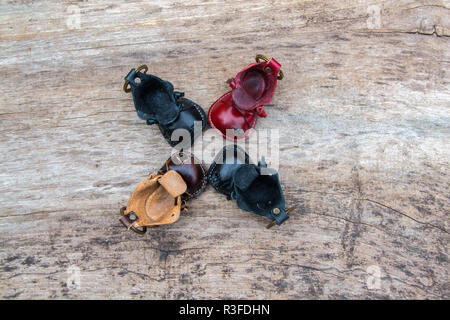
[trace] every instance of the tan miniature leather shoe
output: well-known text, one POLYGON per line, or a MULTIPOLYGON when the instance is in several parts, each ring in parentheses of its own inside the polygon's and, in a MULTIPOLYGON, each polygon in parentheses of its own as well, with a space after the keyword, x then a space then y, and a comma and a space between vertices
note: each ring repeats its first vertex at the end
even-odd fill
POLYGON ((170 157, 162 168, 155 174, 150 174, 149 177, 141 181, 133 192, 129 199, 126 207, 121 208, 120 212, 121 214, 120 222, 128 229, 140 234, 144 234, 147 227, 174 223, 179 219, 181 211, 187 211, 186 202, 191 199, 196 197, 204 191, 207 183, 206 171, 199 160, 191 154, 183 151, 170 157))
POLYGON ((162 175, 157 175, 151 174, 148 179, 141 181, 130 197, 124 215, 119 219, 127 229, 175 223, 179 218, 181 210, 181 195, 186 191, 187 186, 180 174, 175 171, 171 170, 162 175))

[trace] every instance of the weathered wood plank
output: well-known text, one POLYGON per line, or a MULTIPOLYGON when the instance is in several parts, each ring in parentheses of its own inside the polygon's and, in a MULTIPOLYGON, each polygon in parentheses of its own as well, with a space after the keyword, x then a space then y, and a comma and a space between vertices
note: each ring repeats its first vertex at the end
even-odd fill
POLYGON ((9 298, 450 298, 448 281, 450 118, 450 5, 448 1, 277 1, 266 3, 241 1, 230 4, 189 0, 182 2, 81 2, 72 7, 72 2, 3 2, 0 6, 0 108, 0 244, 0 297, 9 298), (131 67, 147 62, 151 72, 168 80, 207 110, 210 104, 228 89, 224 81, 253 59, 255 52, 273 56, 281 62, 286 76, 280 83, 273 104, 267 107, 268 118, 258 120, 257 129, 280 128, 280 173, 288 204, 298 208, 290 220, 281 227, 265 231, 266 220, 246 213, 210 189, 190 204, 189 213, 173 225, 151 229, 144 238, 124 231, 117 219, 118 208, 125 204, 136 183, 148 173, 160 167, 171 151, 156 127, 146 126, 135 114, 130 96, 121 91, 122 79, 131 67), (73 290, 66 285, 71 265, 81 269, 81 287, 73 290), (374 267, 381 271, 380 288, 369 288, 367 282, 374 267), (76 8, 80 10, 79 29, 77 23, 76 8))

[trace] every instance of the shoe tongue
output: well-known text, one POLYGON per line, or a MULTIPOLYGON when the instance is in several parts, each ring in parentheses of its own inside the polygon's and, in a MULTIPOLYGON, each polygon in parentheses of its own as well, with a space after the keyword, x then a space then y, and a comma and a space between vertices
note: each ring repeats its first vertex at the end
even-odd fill
POLYGON ((159 184, 163 186, 166 191, 174 198, 175 198, 181 195, 186 191, 187 187, 187 186, 180 174, 173 170, 169 170, 158 180, 159 184))
POLYGON ((257 169, 255 165, 245 164, 238 168, 234 174, 233 179, 235 186, 237 186, 240 190, 244 191, 248 189, 255 180, 260 174, 257 169))
POLYGON ((256 103, 258 102, 241 87, 238 87, 232 91, 232 95, 233 101, 237 108, 242 109, 240 110, 248 111, 255 107, 256 103))

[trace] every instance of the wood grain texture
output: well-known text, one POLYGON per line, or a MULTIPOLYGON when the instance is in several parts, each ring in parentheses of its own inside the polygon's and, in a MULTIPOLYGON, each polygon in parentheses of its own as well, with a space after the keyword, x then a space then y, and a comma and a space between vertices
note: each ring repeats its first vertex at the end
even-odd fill
POLYGON ((0 8, 0 185, 0 298, 146 298, 253 298, 294 299, 387 298, 450 299, 448 255, 450 196, 449 164, 450 154, 450 1, 341 1, 239 1, 221 2, 190 0, 144 2, 72 1, 1 1, 0 8), (123 78, 131 68, 147 62, 150 72, 168 80, 205 109, 228 89, 224 81, 250 62, 257 52, 278 58, 285 73, 271 105, 266 108, 269 117, 258 120, 257 129, 280 128, 280 174, 288 205, 298 206, 290 220, 280 227, 265 231, 266 220, 239 210, 234 202, 228 202, 210 187, 197 199, 190 202, 190 211, 175 224, 151 229, 144 237, 125 231, 118 221, 118 212, 142 177, 160 167, 171 151, 156 126, 150 127, 137 118, 130 96, 121 91, 123 78), (73 289, 66 284, 72 265, 80 269, 80 287, 73 289), (370 265, 381 270, 380 288, 368 286, 370 265), (77 8, 80 12, 79 29, 76 24, 77 8))

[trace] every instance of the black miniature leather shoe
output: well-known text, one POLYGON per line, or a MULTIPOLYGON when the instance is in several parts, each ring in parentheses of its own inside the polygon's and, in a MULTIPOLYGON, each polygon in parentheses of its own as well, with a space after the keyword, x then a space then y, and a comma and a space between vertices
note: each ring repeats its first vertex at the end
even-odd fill
POLYGON ((187 148, 193 144, 196 137, 205 129, 207 121, 205 113, 201 107, 192 101, 184 97, 184 93, 175 91, 172 84, 153 75, 147 74, 148 68, 145 64, 139 67, 131 70, 125 78, 125 82, 122 89, 126 92, 132 92, 134 102, 138 117, 146 121, 148 125, 154 124, 158 124, 160 130, 164 137, 172 147, 187 148), (190 136, 190 141, 185 141, 176 134, 175 141, 171 139, 173 132, 177 129, 185 129, 190 136), (194 124, 197 121, 201 130, 194 131, 194 124))
POLYGON ((220 193, 226 195, 228 200, 236 200, 239 208, 257 215, 264 216, 273 221, 266 227, 269 228, 276 224, 280 225, 289 218, 288 214, 291 209, 286 210, 285 205, 285 198, 280 183, 278 173, 272 169, 268 169, 266 164, 263 159, 256 165, 252 163, 247 153, 236 145, 230 145, 223 148, 216 157, 208 171, 208 179, 211 185, 220 193))
POLYGON ((143 234, 147 231, 147 227, 174 223, 179 219, 181 212, 188 211, 187 203, 190 199, 198 197, 204 190, 207 184, 206 171, 200 161, 193 154, 182 151, 171 156, 156 174, 152 173, 145 179, 140 182, 128 200, 127 206, 120 209, 121 216, 119 220, 126 228, 139 234, 143 234))

